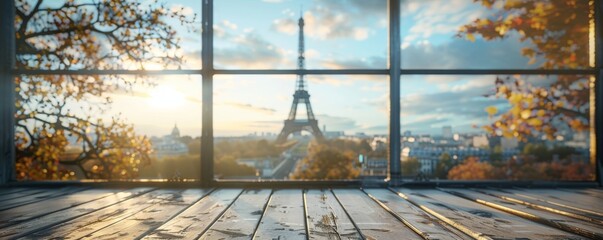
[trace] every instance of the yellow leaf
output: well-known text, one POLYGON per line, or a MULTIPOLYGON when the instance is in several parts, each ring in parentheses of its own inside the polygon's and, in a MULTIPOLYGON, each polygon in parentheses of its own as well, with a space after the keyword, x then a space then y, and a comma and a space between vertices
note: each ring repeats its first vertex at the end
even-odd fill
POLYGON ((527 123, 533 126, 538 127, 542 125, 542 120, 541 120, 538 118, 533 118, 531 119, 530 119, 526 122, 529 122, 527 123))
POLYGON ((560 101, 559 101, 557 102, 556 102, 555 106, 558 107, 564 107, 564 103, 560 101))
POLYGON ((509 98, 509 100, 511 104, 515 104, 519 103, 522 99, 522 98, 521 94, 513 93, 509 98))
POLYGON ((539 110, 538 109, 537 114, 538 117, 542 117, 547 113, 543 110, 539 110))
POLYGON ((529 110, 525 110, 521 111, 521 117, 524 119, 528 119, 531 115, 531 111, 529 110))
POLYGON ((492 106, 489 106, 485 108, 485 111, 489 114, 487 115, 491 116, 495 115, 498 111, 496 107, 492 106))
POLYGON ((475 36, 473 34, 469 33, 467 33, 466 36, 466 38, 472 42, 475 42, 475 36))

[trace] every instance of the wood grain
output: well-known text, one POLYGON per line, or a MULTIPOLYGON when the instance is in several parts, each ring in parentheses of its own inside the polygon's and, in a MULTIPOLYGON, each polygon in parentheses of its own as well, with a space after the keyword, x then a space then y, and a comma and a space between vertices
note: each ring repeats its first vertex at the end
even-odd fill
POLYGON ((142 239, 195 239, 201 236, 207 229, 226 209, 237 197, 242 191, 241 189, 220 189, 211 193, 197 202, 193 205, 178 215, 151 232, 142 239))
POLYGON ((85 238, 104 240, 117 240, 136 239, 155 229, 173 217, 178 215, 182 210, 188 207, 204 196, 204 190, 198 189, 192 189, 182 190, 175 190, 171 193, 160 195, 156 198, 152 199, 149 207, 144 209, 113 224, 85 236, 85 238))
POLYGON ((306 229, 304 215, 304 208, 302 190, 297 189, 295 190, 276 190, 272 195, 255 233, 253 239, 306 239, 306 229))
POLYGON ((253 235, 265 208, 272 191, 268 189, 261 190, 245 190, 220 218, 202 235, 200 239, 250 239, 253 235))
MULTIPOLYGON (((136 189, 123 190, 113 193, 112 195, 105 197, 86 203, 80 205, 76 205, 53 213, 38 217, 13 225, 0 229, 0 238, 5 237, 12 237, 10 238, 20 237, 40 230, 49 229, 54 226, 90 213, 96 213, 96 211, 133 197, 135 197, 151 190, 150 188, 138 188, 136 189)), ((48 238, 44 234, 41 238, 48 238)))
POLYGON ((405 239, 422 239, 421 237, 385 210, 360 190, 356 189, 337 189, 333 191, 339 201, 346 210, 362 234, 367 239, 400 239, 403 235, 405 239))
POLYGON ((0 206, 0 211, 1 211, 21 206, 34 203, 44 201, 56 197, 63 196, 71 194, 85 190, 87 188, 75 187, 65 187, 58 189, 50 189, 42 191, 35 192, 31 194, 8 200, 3 201, 0 206))
MULTIPOLYGON (((175 194, 182 194, 180 190, 174 190, 162 189, 146 193, 111 206, 60 224, 51 228, 44 228, 43 230, 27 236, 28 239, 38 239, 42 238, 53 239, 79 239, 97 231, 134 215, 157 204, 157 199, 168 199, 175 194)), ((201 195, 207 194, 209 190, 202 190, 201 195)))
MULTIPOLYGON (((0 190, 0 204, 5 201, 30 195, 40 193, 51 191, 53 190, 43 189, 37 189, 33 188, 35 189, 13 189, 16 191, 4 191, 0 190)), ((5 190, 11 190, 9 189, 2 189, 5 190)))
POLYGON ((442 191, 431 189, 409 189, 401 188, 395 190, 404 198, 412 202, 416 206, 445 222, 456 227, 456 228, 477 239, 507 239, 511 238, 528 239, 583 239, 579 236, 539 224, 492 208, 458 197, 442 191))
POLYGON ((362 239, 358 229, 356 229, 343 208, 335 198, 331 191, 322 189, 324 190, 309 190, 305 193, 309 235, 309 239, 327 239, 331 240, 342 239, 362 239))
POLYGON ((66 209, 99 199, 111 196, 121 192, 123 190, 115 189, 92 189, 52 198, 39 202, 9 209, 0 212, 0 227, 5 227, 27 221, 33 218, 40 217, 48 214, 66 209))
POLYGON ((597 239, 603 239, 603 225, 596 224, 591 222, 579 220, 562 215, 553 213, 521 204, 517 204, 513 202, 485 194, 475 191, 463 189, 441 189, 444 191, 452 193, 456 195, 493 208, 513 214, 517 216, 566 231, 581 235, 588 238, 597 239))
POLYGON ((592 196, 584 195, 553 189, 523 189, 520 188, 516 189, 509 189, 508 192, 538 201, 545 202, 559 206, 573 209, 587 213, 603 217, 603 208, 601 204, 601 199, 592 196))
POLYGON ((410 225, 418 231, 420 235, 427 239, 472 239, 472 238, 450 226, 438 219, 431 216, 419 208, 413 205, 396 194, 386 189, 365 189, 365 192, 397 215, 398 219, 403 219, 410 225))

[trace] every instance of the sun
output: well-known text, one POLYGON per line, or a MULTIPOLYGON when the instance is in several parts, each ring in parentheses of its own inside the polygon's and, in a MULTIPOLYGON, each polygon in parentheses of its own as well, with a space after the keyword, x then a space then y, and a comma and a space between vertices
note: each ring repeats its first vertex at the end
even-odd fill
POLYGON ((180 106, 184 104, 185 100, 184 94, 178 91, 177 91, 170 87, 166 86, 158 86, 149 91, 149 103, 152 107, 167 108, 172 108, 180 106))

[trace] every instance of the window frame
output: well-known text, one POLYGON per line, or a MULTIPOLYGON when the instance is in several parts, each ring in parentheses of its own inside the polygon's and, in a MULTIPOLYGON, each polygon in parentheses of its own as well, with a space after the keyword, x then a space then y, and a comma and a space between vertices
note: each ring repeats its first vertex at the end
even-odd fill
POLYGON ((143 185, 174 186, 228 187, 283 187, 382 186, 427 186, 461 185, 468 186, 562 186, 566 187, 581 186, 603 186, 602 159, 597 153, 603 151, 603 141, 597 141, 603 132, 603 118, 603 27, 603 0, 592 0, 594 5, 594 16, 595 66, 584 69, 448 69, 401 69, 401 39, 400 30, 401 0, 386 0, 389 24, 388 29, 388 64, 386 69, 307 69, 303 70, 291 69, 214 69, 213 26, 213 8, 214 0, 197 0, 202 2, 202 15, 201 54, 202 64, 200 69, 166 70, 103 70, 93 69, 71 70, 31 70, 15 69, 14 15, 14 1, 0 1, 0 33, 0 46, 9 46, 0 48, 0 56, 14 56, 10 58, 0 58, 0 153, 5 153, 0 155, 0 185, 7 184, 31 185, 90 184, 123 186, 125 182, 115 181, 20 182, 15 182, 14 131, 14 104, 2 104, 15 102, 14 85, 14 76, 21 75, 164 75, 186 74, 202 76, 202 133, 201 175, 198 182, 181 182, 171 183, 161 182, 127 181, 126 184, 143 185), (423 182, 403 182, 401 178, 400 155, 401 151, 400 104, 400 88, 405 75, 483 75, 486 74, 559 75, 576 74, 595 75, 595 91, 594 112, 594 135, 590 139, 596 142, 595 148, 591 148, 590 153, 596 160, 596 174, 595 181, 581 182, 557 181, 551 182, 529 181, 445 181, 423 182), (387 178, 383 181, 369 182, 358 180, 326 181, 311 180, 307 181, 258 180, 218 180, 214 178, 213 93, 213 76, 218 75, 243 75, 301 74, 308 75, 378 75, 389 76, 389 161, 387 178))

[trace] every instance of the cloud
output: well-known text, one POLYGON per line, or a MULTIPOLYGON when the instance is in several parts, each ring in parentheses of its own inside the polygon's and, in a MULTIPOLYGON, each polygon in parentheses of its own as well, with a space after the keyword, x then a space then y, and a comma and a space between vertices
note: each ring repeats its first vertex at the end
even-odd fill
POLYGON ((271 27, 272 30, 290 35, 295 35, 298 31, 297 21, 291 18, 285 18, 283 19, 275 19, 272 24, 271 27))
POLYGON ((282 0, 262 0, 263 2, 272 3, 280 3, 284 1, 282 0))
POLYGON ((515 37, 510 37, 500 41, 487 42, 480 40, 472 42, 462 39, 451 37, 451 41, 440 45, 422 44, 411 44, 402 50, 402 67, 408 69, 486 69, 490 68, 497 69, 526 69, 535 68, 538 64, 532 65, 528 64, 529 59, 520 55, 520 49, 526 46, 515 37))
POLYGON ((241 109, 249 111, 251 111, 266 114, 272 114, 276 113, 276 110, 271 108, 260 107, 249 104, 241 103, 230 102, 225 104, 241 109))
POLYGON ((364 18, 368 17, 368 15, 382 15, 387 14, 387 1, 379 0, 373 0, 369 1, 365 0, 341 0, 337 1, 331 0, 316 0, 317 5, 322 5, 329 9, 333 11, 338 11, 347 12, 356 16, 364 18))
POLYGON ((358 59, 332 59, 322 60, 321 65, 329 69, 383 69, 387 68, 387 60, 385 57, 375 56, 371 56, 373 57, 358 59))
POLYGON ((359 81, 370 81, 378 83, 387 83, 388 77, 384 75, 309 75, 306 79, 311 83, 310 87, 315 84, 327 84, 333 86, 351 86, 355 84, 359 81))
POLYGON ((223 20, 222 23, 222 25, 232 30, 237 30, 238 26, 235 24, 227 20, 223 20))
POLYGON ((453 34, 457 31, 459 27, 470 22, 475 19, 484 16, 490 12, 484 10, 480 6, 465 0, 451 0, 443 4, 437 1, 402 1, 401 11, 403 28, 408 28, 402 30, 408 30, 408 34, 406 39, 418 39, 420 40, 429 38, 434 35, 441 34, 448 35, 453 34), (410 26, 403 25, 410 22, 410 26))
MULTIPOLYGON (((502 111, 506 111, 508 108, 507 102, 503 99, 499 99, 482 96, 493 91, 494 85, 494 76, 488 76, 492 78, 478 77, 457 77, 464 80, 450 80, 447 89, 438 92, 403 94, 401 98, 401 112, 402 126, 403 130, 410 130, 414 132, 423 133, 436 134, 440 133, 442 125, 451 125, 455 127, 455 131, 477 131, 471 125, 476 125, 480 126, 488 123, 493 119, 490 119, 484 109, 489 106, 496 106, 502 111)), ((408 84, 417 84, 417 80, 411 80, 408 84)), ((425 79, 417 79, 422 82, 425 79)))
MULTIPOLYGON (((363 41, 369 38, 371 32, 370 30, 376 27, 383 28, 387 26, 381 23, 386 21, 387 8, 386 1, 374 1, 352 0, 338 1, 326 0, 318 0, 304 14, 306 36, 322 40, 339 39, 353 39, 359 41, 363 41)), ((297 33, 298 23, 297 17, 289 10, 283 12, 284 18, 274 20, 271 29, 279 32, 291 35, 297 33)))
POLYGON ((230 42, 230 46, 224 47, 216 47, 214 52, 215 56, 216 66, 221 67, 231 68, 235 67, 264 69, 269 68, 273 68, 277 66, 292 66, 292 63, 285 57, 286 51, 276 46, 260 35, 253 31, 245 32, 239 35, 235 36, 226 31, 221 33, 223 35, 216 35, 223 40, 230 42))
POLYGON ((356 122, 356 121, 350 118, 345 117, 335 116, 324 114, 319 114, 315 116, 316 118, 319 122, 319 128, 323 129, 323 126, 326 126, 327 130, 330 131, 352 131, 361 127, 356 122))

